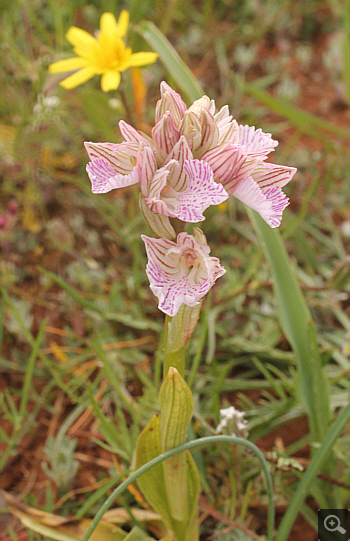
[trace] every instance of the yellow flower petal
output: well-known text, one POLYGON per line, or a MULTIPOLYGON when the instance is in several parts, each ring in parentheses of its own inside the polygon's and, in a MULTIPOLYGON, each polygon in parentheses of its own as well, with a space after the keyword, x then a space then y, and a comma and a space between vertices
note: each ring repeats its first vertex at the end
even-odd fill
POLYGON ((68 31, 66 35, 66 39, 75 47, 84 49, 86 48, 91 49, 96 47, 96 39, 92 35, 85 31, 79 28, 75 27, 71 27, 68 31))
POLYGON ((60 83, 60 85, 67 89, 71 89, 81 84, 82 84, 91 78, 96 74, 96 71, 90 66, 82 69, 65 79, 60 83))
POLYGON ((105 13, 101 16, 100 23, 100 29, 102 33, 112 34, 113 35, 116 30, 117 26, 116 20, 113 14, 111 13, 105 13))
POLYGON ((88 63, 86 59, 79 57, 75 57, 68 59, 59 61, 54 63, 49 66, 49 73, 59 73, 68 71, 72 71, 81 68, 86 67, 88 63))
POLYGON ((128 27, 129 21, 129 15, 128 11, 124 10, 123 9, 119 17, 117 27, 118 36, 121 37, 125 36, 128 27))
POLYGON ((102 75, 101 82, 101 87, 104 92, 107 92, 111 90, 115 90, 119 85, 121 76, 119 72, 115 71, 107 71, 102 75))
POLYGON ((157 59, 158 55, 157 53, 149 52, 138 52, 140 53, 136 53, 132 54, 129 60, 129 65, 133 67, 135 67, 142 66, 147 64, 154 63, 157 59))

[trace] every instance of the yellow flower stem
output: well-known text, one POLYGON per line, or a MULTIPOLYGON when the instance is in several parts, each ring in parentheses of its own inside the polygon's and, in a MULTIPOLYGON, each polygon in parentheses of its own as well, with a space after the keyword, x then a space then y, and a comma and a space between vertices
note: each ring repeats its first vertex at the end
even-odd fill
POLYGON ((137 127, 137 121, 134 115, 127 98, 125 93, 122 87, 121 86, 117 89, 119 90, 120 97, 124 107, 126 114, 129 125, 130 124, 137 127))

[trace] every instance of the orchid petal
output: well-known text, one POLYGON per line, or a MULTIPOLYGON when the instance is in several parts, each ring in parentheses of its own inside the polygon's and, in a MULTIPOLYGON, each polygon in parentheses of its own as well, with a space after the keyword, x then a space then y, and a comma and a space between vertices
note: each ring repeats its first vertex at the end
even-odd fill
POLYGON ((148 193, 143 192, 145 196, 145 200, 147 204, 152 212, 175 218, 176 214, 171 210, 166 201, 161 198, 161 194, 162 190, 166 187, 168 177, 171 171, 163 167, 163 168, 157 170, 151 182, 148 193))
POLYGON ((214 117, 217 126, 219 131, 219 135, 218 144, 229 143, 237 143, 239 135, 239 129, 238 124, 229 113, 229 109, 227 105, 224 105, 220 110, 214 117))
POLYGON ((170 113, 166 112, 164 115, 159 118, 154 127, 152 131, 153 139, 158 148, 161 152, 164 159, 170 153, 174 146, 178 141, 180 136, 173 119, 170 113))
POLYGON ((202 97, 194 101, 192 105, 188 108, 188 111, 195 113, 198 117, 200 116, 202 108, 203 109, 210 110, 210 112, 215 111, 215 101, 210 99, 207 95, 203 95, 202 97))
POLYGON ((201 134, 201 124, 199 119, 196 114, 192 112, 186 111, 181 125, 180 131, 180 135, 184 135, 192 152, 194 152, 200 147, 202 135, 201 134))
POLYGON ((253 209, 257 211, 270 227, 274 228, 280 226, 283 211, 289 203, 288 197, 284 194, 280 188, 276 187, 267 188, 262 190, 252 177, 247 177, 243 182, 239 183, 232 193, 236 197, 253 209))
POLYGON ((135 167, 139 149, 139 145, 135 143, 127 143, 125 142, 120 144, 106 143, 99 143, 85 142, 84 144, 89 156, 90 160, 93 161, 96 159, 102 158, 108 162, 110 166, 114 171, 114 174, 121 174, 125 175, 131 172, 131 170, 135 167))
POLYGON ((264 133, 261 129, 257 129, 253 126, 244 125, 239 125, 239 133, 238 142, 248 154, 255 154, 259 153, 263 156, 267 156, 277 145, 278 147, 278 142, 272 139, 271 133, 264 133))
POLYGON ((172 317, 177 313, 181 305, 194 306, 204 297, 214 284, 217 278, 226 272, 217 258, 209 256, 208 246, 200 245, 194 237, 185 233, 178 235, 177 243, 164 239, 155 239, 142 235, 146 247, 148 262, 146 270, 150 283, 151 290, 159 298, 159 309, 172 317), (188 251, 193 252, 193 259, 190 263, 191 269, 186 265, 186 255, 188 251))
POLYGON ((273 186, 281 188, 291 181, 297 170, 297 168, 278 165, 275 164, 262 162, 263 163, 258 164, 254 171, 252 175, 253 179, 257 182, 260 188, 268 188, 273 186))
POLYGON ((146 196, 148 196, 151 184, 154 176, 157 170, 157 163, 152 149, 148 146, 142 144, 140 147, 138 157, 139 174, 141 189, 142 193, 146 196))
POLYGON ((128 175, 116 174, 115 170, 111 168, 108 161, 102 158, 98 158, 87 164, 86 169, 92 184, 92 192, 96 194, 106 193, 114 189, 129 186, 139 182, 138 168, 134 168, 128 175))
MULTIPOLYGON (((188 180, 187 185, 185 190, 178 193, 173 209, 178 219, 186 222, 195 223, 205 219, 202 213, 211 205, 219 205, 229 197, 223 186, 214 181, 212 170, 208 164, 199 160, 187 160, 184 165, 188 180)), ((171 176, 168 181, 171 183, 171 176)))
POLYGON ((174 190, 178 192, 184 190, 186 186, 188 181, 186 172, 184 166, 185 161, 193 159, 192 153, 184 136, 181 137, 177 144, 175 145, 165 161, 165 165, 167 165, 171 162, 173 162, 171 169, 171 185, 174 190))
POLYGON ((174 120, 177 125, 181 122, 187 108, 186 105, 179 94, 172 89, 164 80, 160 86, 161 99, 158 102, 156 106, 156 122, 167 110, 172 115, 174 120))
POLYGON ((256 166, 256 162, 252 160, 247 160, 247 156, 246 154, 239 145, 230 144, 228 145, 220 145, 206 152, 201 158, 210 165, 213 171, 215 180, 223 185, 228 193, 232 194, 232 189, 240 182, 251 175, 256 166))
POLYGON ((219 130, 216 124, 213 116, 209 112, 206 108, 202 108, 200 112, 201 132, 201 143, 199 151, 201 155, 205 153, 208 149, 217 145, 219 138, 219 130))
POLYGON ((193 155, 188 145, 186 138, 182 135, 179 140, 173 148, 167 157, 165 164, 166 164, 171 160, 175 160, 179 162, 183 165, 184 161, 189 159, 193 159, 193 155))
POLYGON ((121 120, 118 125, 121 132, 123 136, 126 140, 127 142, 131 142, 142 143, 148 146, 150 146, 150 144, 146 137, 130 125, 125 122, 126 121, 121 120))

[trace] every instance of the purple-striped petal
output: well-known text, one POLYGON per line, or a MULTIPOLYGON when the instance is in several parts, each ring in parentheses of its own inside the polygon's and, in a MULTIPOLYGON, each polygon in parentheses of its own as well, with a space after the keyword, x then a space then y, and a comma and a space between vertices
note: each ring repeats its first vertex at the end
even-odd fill
POLYGON ((106 193, 114 189, 129 186, 139 182, 139 171, 136 166, 128 175, 120 174, 116 174, 115 169, 111 167, 108 161, 103 158, 98 158, 87 164, 86 169, 92 184, 92 192, 96 194, 106 193))
POLYGON ((165 164, 172 160, 175 160, 179 162, 183 165, 185 160, 193 159, 193 155, 188 145, 186 138, 182 135, 179 140, 173 148, 167 157, 165 164))
POLYGON ((257 182, 260 188, 278 187, 281 188, 290 182, 293 177, 297 171, 297 169, 293 167, 290 167, 263 162, 257 165, 252 175, 253 179, 257 182))
POLYGON ((161 99, 158 102, 156 106, 156 121, 163 115, 168 111, 172 116, 177 126, 180 123, 184 115, 187 108, 186 105, 179 94, 172 89, 164 80, 160 86, 161 99))
POLYGON ((281 189, 277 187, 273 187, 261 189, 258 184, 251 176, 237 185, 232 194, 251 208, 257 211, 270 227, 274 228, 280 226, 283 211, 289 203, 288 197, 283 193, 281 189))
POLYGON ((118 125, 121 132, 126 141, 132 143, 141 143, 147 146, 151 146, 151 143, 149 139, 143 134, 142 134, 130 125, 125 122, 126 121, 121 120, 118 125))
POLYGON ((278 144, 278 142, 272 139, 271 133, 264 133, 261 129, 257 129, 253 126, 244 125, 239 125, 238 142, 246 152, 248 154, 254 154, 256 157, 259 153, 263 157, 268 155, 278 144))
POLYGON ((184 168, 185 161, 193 159, 193 155, 184 136, 182 136, 178 142, 174 147, 171 152, 168 156, 165 162, 165 166, 171 162, 174 164, 171 168, 172 176, 172 186, 175 191, 180 191, 184 190, 187 184, 187 174, 184 168))
POLYGON ((205 220, 203 213, 209 206, 220 204, 229 197, 223 186, 215 182, 212 171, 209 165, 203 161, 197 160, 186 160, 183 165, 179 166, 179 162, 173 160, 165 166, 157 171, 146 191, 143 191, 146 203, 153 212, 159 213, 171 217, 176 217, 181 220, 187 222, 194 223, 205 220), (183 180, 182 186, 179 179, 183 180))
POLYGON ((214 284, 217 278, 221 276, 226 272, 217 258, 208 256, 210 251, 208 246, 199 244, 194 237, 182 232, 178 237, 176 243, 166 239, 155 239, 142 235, 146 248, 148 259, 146 270, 150 283, 150 288, 159 300, 159 309, 170 316, 174 317, 183 303, 191 307, 196 305, 206 294, 214 284))
POLYGON ((197 152, 197 157, 201 157, 208 149, 213 147, 218 144, 219 136, 219 130, 214 119, 214 118, 206 108, 202 108, 200 112, 201 134, 201 143, 200 147, 197 152))
POLYGON ((239 129, 238 124, 229 113, 229 109, 227 105, 224 105, 220 110, 214 117, 217 126, 219 131, 218 145, 226 143, 232 143, 237 142, 239 129))
POLYGON ((192 105, 188 108, 188 111, 193 112, 199 117, 200 117, 202 109, 206 109, 212 116, 215 112, 215 101, 210 99, 207 95, 203 95, 202 97, 194 101, 192 105))
MULTIPOLYGON (((184 165, 184 169, 187 175, 188 180, 187 185, 185 190, 178 193, 176 200, 174 204, 173 211, 179 219, 186 222, 194 223, 205 220, 203 213, 210 205, 219 205, 229 197, 223 186, 214 181, 213 173, 209 165, 203 161, 197 160, 187 160, 184 165)), ((166 202, 166 194, 162 197, 166 202)), ((169 182, 171 185, 171 176, 169 182)))
POLYGON ((108 162, 110 166, 114 171, 114 174, 121 174, 126 175, 131 172, 135 165, 138 153, 139 144, 135 143, 128 143, 124 142, 120 144, 106 143, 101 143, 85 142, 84 145, 91 161, 102 158, 108 162))
POLYGON ((138 157, 139 176, 140 180, 141 190, 144 195, 148 195, 153 178, 156 173, 157 169, 157 163, 154 154, 153 150, 148 146, 141 144, 140 147, 138 157))
POLYGON ((173 119, 170 113, 166 112, 156 123, 152 131, 153 139, 162 156, 163 160, 167 157, 180 138, 180 134, 176 127, 173 119))
POLYGON ((190 148, 193 153, 200 148, 202 135, 201 134, 201 124, 199 119, 194 112, 186 111, 180 129, 180 135, 184 135, 190 148))
POLYGON ((226 145, 220 145, 206 152, 201 158, 210 165, 213 171, 215 180, 223 185, 228 193, 231 194, 236 185, 243 180, 251 175, 256 166, 256 161, 248 158, 247 154, 242 149, 239 145, 230 144, 226 145))
POLYGON ((163 167, 157 171, 153 178, 148 190, 147 195, 144 191, 145 201, 149 207, 152 212, 175 218, 176 214, 172 211, 171 206, 164 201, 161 196, 161 192, 166 189, 167 182, 170 172, 170 170, 163 167))

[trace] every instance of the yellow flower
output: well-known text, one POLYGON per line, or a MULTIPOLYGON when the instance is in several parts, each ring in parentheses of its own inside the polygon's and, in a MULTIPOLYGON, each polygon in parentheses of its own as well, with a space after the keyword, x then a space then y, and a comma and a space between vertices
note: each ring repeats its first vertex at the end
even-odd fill
POLYGON ((158 55, 152 52, 141 52, 133 54, 131 48, 125 46, 123 39, 127 31, 129 20, 129 12, 122 10, 117 24, 113 13, 105 13, 101 16, 99 32, 97 38, 77 27, 71 27, 66 34, 66 38, 73 46, 76 57, 54 63, 49 66, 49 73, 59 73, 69 71, 78 70, 60 83, 65 89, 71 89, 85 82, 97 74, 102 74, 101 84, 102 90, 106 92, 116 89, 120 82, 120 73, 131 67, 141 66, 155 62, 158 55))

